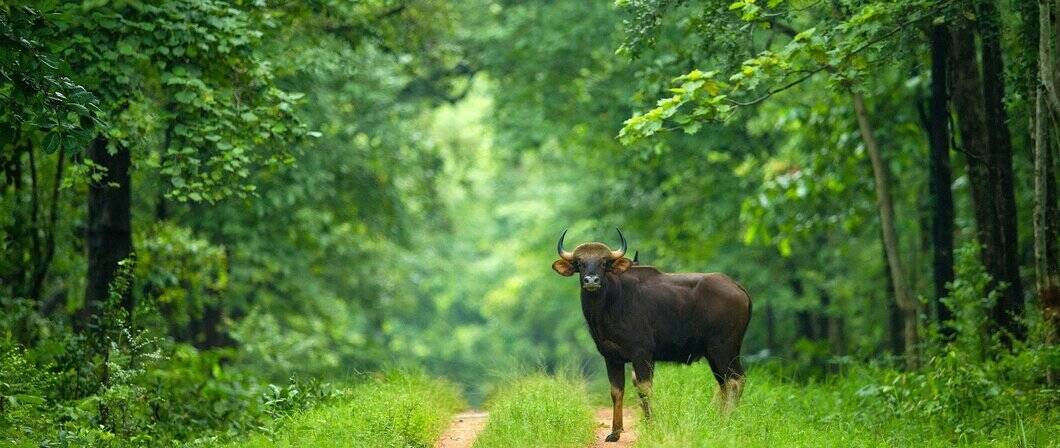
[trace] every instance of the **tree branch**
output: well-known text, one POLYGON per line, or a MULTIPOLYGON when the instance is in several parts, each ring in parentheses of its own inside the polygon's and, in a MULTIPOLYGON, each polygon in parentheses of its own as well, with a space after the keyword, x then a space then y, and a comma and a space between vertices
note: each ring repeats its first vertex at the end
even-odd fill
POLYGON ((792 81, 780 87, 772 89, 762 96, 749 101, 743 102, 727 98, 726 101, 737 106, 750 106, 761 102, 776 94, 793 87, 803 82, 827 67, 821 66, 807 73, 803 76, 792 81))
POLYGON ((395 7, 380 14, 374 17, 377 20, 383 20, 393 16, 401 13, 407 8, 407 4, 400 4, 395 7))
MULTIPOLYGON (((913 19, 899 23, 891 30, 857 47, 843 57, 843 61, 891 37, 905 29, 910 25, 935 16, 934 13, 954 0, 946 0, 927 13, 913 19)), ((833 64, 825 64, 812 69, 804 75, 780 87, 772 89, 762 96, 749 101, 740 101, 726 98, 726 101, 733 105, 742 107, 757 104, 780 92, 791 88, 807 80, 815 74, 826 70, 833 73, 837 66, 833 64)), ((793 37, 797 34, 793 28, 780 22, 769 20, 770 25, 776 26, 783 32, 793 37)))

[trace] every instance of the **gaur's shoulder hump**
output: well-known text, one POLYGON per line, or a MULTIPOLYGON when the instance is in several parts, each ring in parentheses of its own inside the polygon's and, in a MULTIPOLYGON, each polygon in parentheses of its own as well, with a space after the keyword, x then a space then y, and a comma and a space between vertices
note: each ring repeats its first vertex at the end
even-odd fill
POLYGON ((633 266, 626 270, 627 274, 635 276, 639 278, 645 278, 664 274, 654 266, 639 265, 637 266, 633 266))

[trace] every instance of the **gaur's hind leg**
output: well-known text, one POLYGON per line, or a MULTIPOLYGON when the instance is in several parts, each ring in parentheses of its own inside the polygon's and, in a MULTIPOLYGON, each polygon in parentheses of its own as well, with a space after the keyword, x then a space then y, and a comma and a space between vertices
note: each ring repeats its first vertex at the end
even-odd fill
POLYGON ((654 366, 654 362, 649 359, 644 359, 637 361, 633 361, 633 379, 639 395, 645 419, 650 419, 652 415, 651 409, 652 382, 654 366))
POLYGON ((615 442, 619 440, 623 427, 623 417, 622 413, 624 394, 625 378, 624 363, 620 361, 605 359, 608 377, 611 387, 611 396, 613 404, 613 410, 612 431, 604 440, 608 442, 615 442))
POLYGON ((716 400, 723 414, 727 414, 732 411, 738 402, 742 393, 745 375, 739 359, 739 354, 738 350, 713 350, 706 356, 719 387, 719 393, 716 400))

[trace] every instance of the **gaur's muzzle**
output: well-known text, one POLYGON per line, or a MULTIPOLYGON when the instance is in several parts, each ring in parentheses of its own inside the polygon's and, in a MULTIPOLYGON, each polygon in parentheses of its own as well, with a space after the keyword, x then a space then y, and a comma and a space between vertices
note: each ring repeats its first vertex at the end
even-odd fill
POLYGON ((588 291, 592 292, 597 290, 602 287, 601 279, 599 275, 584 275, 582 279, 582 287, 588 291))

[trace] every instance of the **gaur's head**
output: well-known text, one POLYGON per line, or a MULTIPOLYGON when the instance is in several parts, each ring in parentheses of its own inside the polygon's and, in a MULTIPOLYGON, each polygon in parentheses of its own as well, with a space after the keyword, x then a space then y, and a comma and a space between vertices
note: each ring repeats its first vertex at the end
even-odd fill
POLYGON ((607 245, 597 242, 584 243, 577 246, 573 252, 564 251, 563 245, 566 229, 558 240, 557 249, 560 259, 551 264, 553 269, 562 276, 570 276, 577 272, 580 278, 581 287, 588 292, 595 292, 603 287, 606 273, 620 274, 626 271, 633 263, 624 256, 627 246, 626 241, 620 230, 617 229, 621 242, 621 250, 611 250, 607 245))

